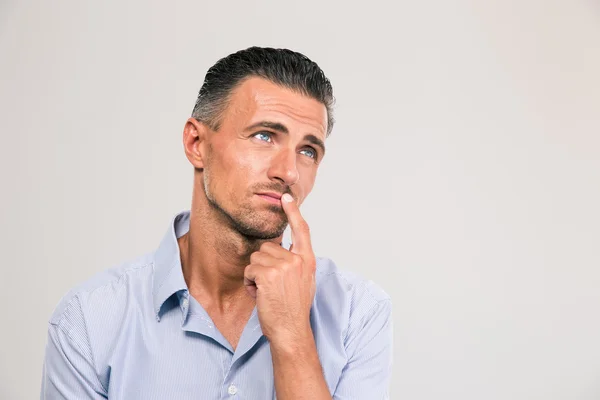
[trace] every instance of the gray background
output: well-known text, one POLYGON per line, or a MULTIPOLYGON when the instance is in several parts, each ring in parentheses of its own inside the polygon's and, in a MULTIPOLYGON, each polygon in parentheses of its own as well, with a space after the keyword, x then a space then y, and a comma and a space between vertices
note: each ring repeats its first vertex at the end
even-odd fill
POLYGON ((307 1, 287 2, 43 1, 0 3, 1 253, 0 399, 29 399, 38 397, 47 320, 63 293, 96 272, 155 249, 174 214, 190 205, 192 171, 183 153, 181 133, 207 68, 222 56, 251 45, 290 47, 316 60, 332 80, 337 98, 337 121, 314 191, 302 210, 311 227, 316 254, 333 258, 340 266, 378 282, 393 298, 395 327, 393 399, 529 400, 600 399, 600 5, 592 1, 436 1, 389 2, 307 1))

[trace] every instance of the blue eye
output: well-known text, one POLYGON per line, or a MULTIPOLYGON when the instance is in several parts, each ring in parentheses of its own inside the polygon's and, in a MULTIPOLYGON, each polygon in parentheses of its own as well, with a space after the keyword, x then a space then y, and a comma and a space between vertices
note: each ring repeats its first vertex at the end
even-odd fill
POLYGON ((310 148, 303 149, 302 152, 308 152, 308 157, 315 159, 317 158, 317 153, 315 149, 308 147, 310 148))
POLYGON ((271 140, 272 134, 268 132, 259 132, 254 135, 254 136, 258 138, 262 141, 267 141, 267 142, 271 140), (262 138, 260 137, 267 138, 267 140, 260 139, 262 138))

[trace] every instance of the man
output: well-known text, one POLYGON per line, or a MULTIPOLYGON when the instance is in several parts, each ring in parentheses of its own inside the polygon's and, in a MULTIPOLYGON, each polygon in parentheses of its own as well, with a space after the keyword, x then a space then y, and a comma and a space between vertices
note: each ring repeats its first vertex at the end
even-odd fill
POLYGON ((177 214, 157 250, 133 262, 104 272, 74 289, 61 300, 50 320, 41 394, 44 399, 280 399, 387 399, 393 351, 390 297, 372 283, 339 270, 331 260, 314 256, 308 226, 298 209, 312 189, 319 165, 325 153, 325 141, 333 126, 332 110, 333 94, 330 83, 316 63, 291 50, 254 47, 226 56, 209 69, 190 118, 182 131, 185 154, 195 170, 191 211, 177 214), (289 223, 293 243, 283 243, 283 233, 289 223))

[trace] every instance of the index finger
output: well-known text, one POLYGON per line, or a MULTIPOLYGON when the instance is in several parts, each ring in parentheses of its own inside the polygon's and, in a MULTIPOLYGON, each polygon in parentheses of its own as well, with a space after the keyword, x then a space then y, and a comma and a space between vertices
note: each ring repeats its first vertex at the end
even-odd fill
POLYGON ((298 207, 292 196, 286 193, 281 197, 282 206, 288 219, 292 234, 292 246, 289 251, 300 255, 312 253, 312 246, 311 244, 309 228, 307 223, 302 216, 298 207))

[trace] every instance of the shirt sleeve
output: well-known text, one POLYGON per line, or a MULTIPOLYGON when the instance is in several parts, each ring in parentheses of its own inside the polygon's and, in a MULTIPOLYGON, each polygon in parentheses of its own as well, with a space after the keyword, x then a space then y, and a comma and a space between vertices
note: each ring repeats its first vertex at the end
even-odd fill
POLYGON ((108 399, 106 392, 100 383, 92 361, 91 350, 83 322, 83 316, 79 310, 67 310, 67 316, 49 324, 48 331, 48 336, 43 367, 40 400, 46 400, 65 399, 69 400, 74 399, 108 399))
POLYGON ((389 399, 389 386, 391 375, 392 363, 393 327, 391 313, 391 302, 388 298, 377 303, 370 314, 365 318, 361 328, 352 339, 347 347, 352 349, 348 360, 334 393, 333 400, 356 400, 371 399, 376 400, 389 399))

